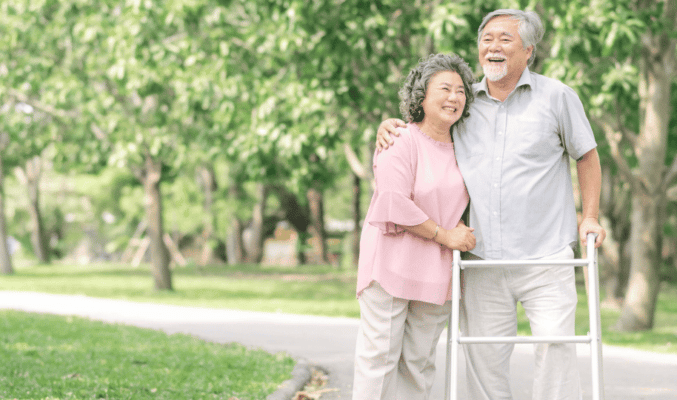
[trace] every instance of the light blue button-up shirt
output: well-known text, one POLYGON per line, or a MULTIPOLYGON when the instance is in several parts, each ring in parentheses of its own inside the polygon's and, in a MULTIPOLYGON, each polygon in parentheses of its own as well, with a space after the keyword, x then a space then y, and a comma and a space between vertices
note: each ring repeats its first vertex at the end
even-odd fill
POLYGON ((553 254, 577 243, 577 222, 569 160, 577 160, 596 147, 594 136, 580 99, 573 90, 559 81, 531 72, 526 68, 513 91, 503 103, 489 95, 485 79, 473 86, 475 100, 470 109, 470 117, 455 130, 454 137, 458 162, 470 196, 470 226, 474 228, 477 241, 473 254, 484 259, 535 259, 553 254))

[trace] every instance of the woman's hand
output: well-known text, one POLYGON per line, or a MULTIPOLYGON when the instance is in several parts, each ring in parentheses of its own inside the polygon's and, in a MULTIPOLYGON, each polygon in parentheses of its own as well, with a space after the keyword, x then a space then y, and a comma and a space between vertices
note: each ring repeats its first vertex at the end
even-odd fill
POLYGON ((383 121, 379 126, 377 133, 377 139, 376 146, 379 151, 390 148, 388 147, 394 143, 391 135, 398 136, 397 128, 406 126, 405 122, 399 119, 391 118, 383 121))
POLYGON ((468 251, 473 249, 476 244, 476 239, 473 233, 474 228, 469 228, 460 220, 456 227, 450 230, 440 229, 436 238, 437 242, 453 250, 468 251))

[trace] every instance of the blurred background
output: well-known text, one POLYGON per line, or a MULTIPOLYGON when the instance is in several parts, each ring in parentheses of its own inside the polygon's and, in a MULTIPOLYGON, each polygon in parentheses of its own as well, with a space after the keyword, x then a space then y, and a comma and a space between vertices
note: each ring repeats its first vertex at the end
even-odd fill
POLYGON ((602 292, 607 306, 620 308, 619 331, 648 330, 653 326, 657 295, 662 286, 677 284, 677 2, 673 0, 502 1, 494 0, 437 1, 281 0, 3 0, 0 7, 0 273, 10 275, 23 263, 86 263, 108 261, 150 265, 155 289, 172 290, 172 267, 249 263, 293 265, 327 264, 343 270, 356 269, 360 228, 374 187, 371 167, 376 128, 384 118, 399 117, 397 92, 404 77, 419 59, 431 53, 454 52, 465 58, 481 78, 477 62, 477 28, 484 15, 496 8, 535 9, 547 27, 532 70, 565 82, 579 94, 595 131, 604 173, 600 220, 609 233, 600 253, 602 292))

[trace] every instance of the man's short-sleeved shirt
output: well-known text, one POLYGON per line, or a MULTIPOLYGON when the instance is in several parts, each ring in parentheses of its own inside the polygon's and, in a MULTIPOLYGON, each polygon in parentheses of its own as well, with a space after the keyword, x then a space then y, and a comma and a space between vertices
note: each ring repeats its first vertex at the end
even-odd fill
POLYGON ((535 259, 556 253, 568 245, 574 246, 577 241, 577 222, 569 158, 577 160, 596 147, 594 136, 580 99, 573 90, 559 81, 531 72, 526 68, 514 90, 503 103, 489 95, 485 79, 473 86, 475 100, 470 109, 470 117, 455 131, 454 140, 457 151, 457 159, 470 196, 470 226, 474 228, 477 241, 473 254, 486 259, 535 259))

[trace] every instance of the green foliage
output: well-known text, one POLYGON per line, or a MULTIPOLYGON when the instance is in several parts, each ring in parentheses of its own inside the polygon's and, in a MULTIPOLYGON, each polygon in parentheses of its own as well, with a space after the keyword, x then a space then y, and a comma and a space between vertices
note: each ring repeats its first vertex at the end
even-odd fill
MULTIPOLYGON (((0 47, 6 56, 0 66, 0 73, 5 84, 0 87, 0 94, 6 102, 4 106, 15 104, 21 106, 23 116, 16 116, 17 112, 6 113, 2 123, 2 130, 9 135, 10 147, 6 153, 12 157, 15 164, 41 153, 45 150, 61 148, 69 141, 71 150, 80 150, 84 148, 99 148, 101 143, 94 141, 82 142, 87 120, 83 115, 70 112, 85 99, 82 95, 94 89, 83 87, 73 73, 77 66, 78 46, 70 38, 69 31, 76 29, 73 8, 67 6, 61 7, 55 2, 38 2, 10 1, 2 3, 0 15, 0 47)), ((88 164, 102 165, 102 157, 86 156, 88 164)), ((69 158, 83 152, 71 151, 69 158)), ((13 165, 8 162, 5 167, 13 165)))
POLYGON ((477 39, 477 30, 484 16, 495 9, 519 7, 512 1, 503 1, 497 0, 491 1, 472 0, 459 2, 444 2, 436 7, 432 15, 432 20, 429 27, 430 33, 434 39, 437 52, 452 52, 458 54, 476 70, 479 78, 481 70, 478 64, 477 39))
MULTIPOLYGON (((578 92, 588 112, 594 119, 611 116, 618 126, 632 133, 639 133, 640 110, 639 85, 639 60, 642 56, 641 49, 642 34, 664 32, 667 21, 663 18, 663 2, 648 3, 641 7, 626 1, 608 0, 580 3, 545 1, 551 21, 550 48, 551 58, 545 62, 544 73, 565 82, 578 92)), ((666 164, 670 164, 676 153, 677 125, 671 121, 668 136, 668 151, 666 155, 666 164)), ((628 145, 623 143, 624 152, 631 166, 636 165, 635 157, 628 145)), ((606 139, 598 135, 597 140, 604 144, 606 139)), ((602 156, 609 154, 602 145, 602 156)), ((673 112, 672 120, 676 119, 673 112)), ((672 95, 675 99, 675 89, 672 95)), ((673 86, 677 85, 673 79, 673 86)))
POLYGON ((626 5, 617 4, 613 1, 604 1, 587 4, 556 3, 552 14, 551 54, 552 58, 546 61, 544 71, 550 76, 560 79, 578 91, 591 114, 596 115, 616 111, 617 107, 629 111, 629 119, 624 121, 626 126, 636 127, 638 122, 637 113, 639 109, 637 86, 639 81, 637 62, 639 38, 647 28, 643 15, 632 10, 626 5))
POLYGON ((0 348, 0 353, 4 361, 0 367, 0 398, 60 398, 65 399, 106 398, 129 399, 204 399, 237 397, 241 399, 258 400, 273 392, 285 380, 289 378, 295 361, 285 354, 272 355, 260 350, 249 350, 237 344, 224 345, 208 343, 183 334, 167 335, 161 332, 120 325, 112 325, 80 318, 32 314, 10 311, 1 311, 0 327, 4 333, 0 348))
MULTIPOLYGON (((251 216, 252 187, 257 181, 285 186, 305 204, 307 188, 324 189, 341 204, 324 208, 339 218, 349 218, 350 192, 337 194, 337 188, 350 191, 349 170, 339 147, 346 142, 369 167, 375 128, 383 118, 399 116, 397 91, 407 71, 429 52, 456 52, 477 69, 477 29, 483 16, 493 9, 511 7, 537 10, 547 27, 536 69, 575 88, 593 118, 612 115, 629 131, 638 131, 640 113, 638 53, 643 32, 664 32, 663 2, 648 3, 643 8, 637 1, 598 0, 579 3, 550 0, 378 1, 229 0, 112 1, 89 2, 77 0, 53 1, 6 0, 0 6, 0 48, 5 56, 0 63, 2 119, 0 129, 9 138, 2 162, 6 170, 39 153, 62 172, 83 171, 101 173, 91 180, 76 178, 92 203, 90 226, 105 231, 111 249, 120 249, 143 216, 142 189, 131 182, 131 175, 118 170, 139 170, 146 155, 162 163, 166 226, 188 236, 200 232, 204 219, 200 189, 193 181, 195 167, 207 163, 215 166, 218 183, 214 207, 217 235, 223 239, 233 215, 245 220, 251 216), (100 222, 104 210, 116 218, 113 224, 100 222), (113 172, 101 171, 113 165, 113 172)), ((11 205, 11 234, 27 238, 26 213, 11 205)), ((673 112, 666 152, 666 164, 677 154, 677 114, 673 112)), ((69 214, 70 205, 46 206, 43 215, 69 214)), ((604 163, 610 163, 605 138, 597 135, 604 163)), ((63 233, 74 244, 75 229, 63 233)), ((629 146, 625 145, 628 159, 634 162, 629 146)))

